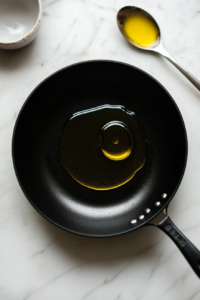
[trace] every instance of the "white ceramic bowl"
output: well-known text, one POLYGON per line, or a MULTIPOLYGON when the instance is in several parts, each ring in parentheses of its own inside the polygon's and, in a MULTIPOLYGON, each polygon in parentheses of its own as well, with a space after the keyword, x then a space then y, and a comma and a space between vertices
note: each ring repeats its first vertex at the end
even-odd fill
POLYGON ((0 0, 0 48, 3 49, 8 49, 8 50, 20 48, 30 43, 37 35, 41 19, 42 13, 42 7, 41 0, 0 0))

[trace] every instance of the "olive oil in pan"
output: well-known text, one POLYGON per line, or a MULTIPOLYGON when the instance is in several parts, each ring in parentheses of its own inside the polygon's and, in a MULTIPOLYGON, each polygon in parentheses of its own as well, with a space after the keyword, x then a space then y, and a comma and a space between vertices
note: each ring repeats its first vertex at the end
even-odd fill
POLYGON ((134 113, 127 110, 122 106, 108 105, 105 105, 78 112, 72 115, 65 125, 58 147, 58 157, 61 164, 74 179, 83 186, 96 190, 107 190, 117 188, 131 180, 136 173, 143 167, 146 157, 147 145, 144 135, 141 131, 141 125, 139 126, 134 113))

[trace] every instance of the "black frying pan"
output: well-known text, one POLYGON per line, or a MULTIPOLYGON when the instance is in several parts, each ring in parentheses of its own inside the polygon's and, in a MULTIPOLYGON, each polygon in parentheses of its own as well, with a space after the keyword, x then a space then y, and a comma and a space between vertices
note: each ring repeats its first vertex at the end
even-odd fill
POLYGON ((73 65, 63 69, 43 81, 30 95, 22 108, 15 125, 13 137, 13 160, 16 174, 22 189, 30 202, 43 216, 56 225, 71 232, 87 236, 100 237, 112 236, 126 233, 142 226, 150 224, 156 225, 169 235, 185 256, 198 276, 200 276, 200 253, 175 226, 166 214, 166 208, 174 195, 181 181, 185 169, 187 157, 187 141, 186 132, 183 120, 176 104, 168 93, 158 82, 141 70, 126 64, 109 61, 91 61, 73 65), (67 173, 58 160, 57 155, 58 138, 64 122, 76 112, 99 106, 104 104, 121 105, 134 112, 145 129, 148 143, 148 152, 145 164, 132 180, 119 188, 107 191, 97 191, 89 189, 79 184, 67 173), (159 215, 160 220, 154 218, 159 215))

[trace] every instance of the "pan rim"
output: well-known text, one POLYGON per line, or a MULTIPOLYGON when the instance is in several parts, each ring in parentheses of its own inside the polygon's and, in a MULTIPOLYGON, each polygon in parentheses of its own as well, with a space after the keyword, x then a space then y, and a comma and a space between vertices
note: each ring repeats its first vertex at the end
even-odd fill
POLYGON ((137 67, 123 62, 112 60, 96 59, 98 60, 91 60, 81 61, 64 67, 56 71, 48 76, 39 83, 32 91, 28 96, 22 106, 19 112, 14 126, 12 140, 12 158, 14 170, 18 181, 21 188, 25 196, 30 203, 36 210, 38 212, 47 220, 58 227, 68 232, 81 236, 98 238, 118 236, 132 231, 148 225, 148 223, 158 215, 163 209, 167 207, 173 198, 178 189, 180 185, 185 172, 187 162, 188 152, 188 144, 187 133, 184 121, 178 106, 175 101, 170 94, 162 84, 156 79, 151 75, 143 70, 137 67), (26 105, 31 97, 38 88, 45 82, 50 78, 54 76, 64 70, 75 66, 83 64, 87 64, 88 63, 111 63, 123 65, 130 67, 137 70, 142 73, 154 80, 166 93, 174 105, 179 116, 182 124, 185 141, 185 155, 184 162, 181 175, 175 189, 166 202, 161 208, 157 210, 156 214, 154 214, 141 224, 138 225, 124 231, 121 231, 117 233, 105 234, 89 234, 83 233, 73 230, 66 228, 58 223, 51 219, 45 214, 34 204, 29 196, 26 191, 21 181, 17 170, 14 152, 15 139, 17 127, 19 121, 22 113, 26 105))

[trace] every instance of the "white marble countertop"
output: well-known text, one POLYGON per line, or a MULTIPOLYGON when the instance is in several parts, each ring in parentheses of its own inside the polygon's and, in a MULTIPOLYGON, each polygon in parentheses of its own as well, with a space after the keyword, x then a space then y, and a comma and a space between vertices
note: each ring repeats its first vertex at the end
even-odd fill
POLYGON ((0 300, 7 300, 67 300, 100 300, 104 299, 115 300, 200 300, 200 287, 199 280, 170 239, 156 228, 147 227, 119 237, 102 239, 94 239, 77 236, 61 230, 50 223, 37 213, 27 200, 20 188, 14 172, 11 154, 11 143, 13 128, 18 112, 29 94, 43 79, 60 68, 80 61, 96 59, 110 59, 129 63, 142 69, 154 76, 170 93, 178 105, 183 116, 188 134, 189 150, 187 168, 180 187, 169 207, 169 215, 175 223, 196 246, 200 249, 200 129, 200 93, 177 69, 162 57, 137 50, 129 45, 120 34, 116 24, 116 12, 125 5, 139 6, 150 12, 160 24, 164 44, 171 54, 194 75, 200 79, 200 2, 196 0, 145 0, 141 1, 111 0, 43 0, 43 17, 40 31, 35 41, 23 49, 12 51, 0 50, 0 300))

